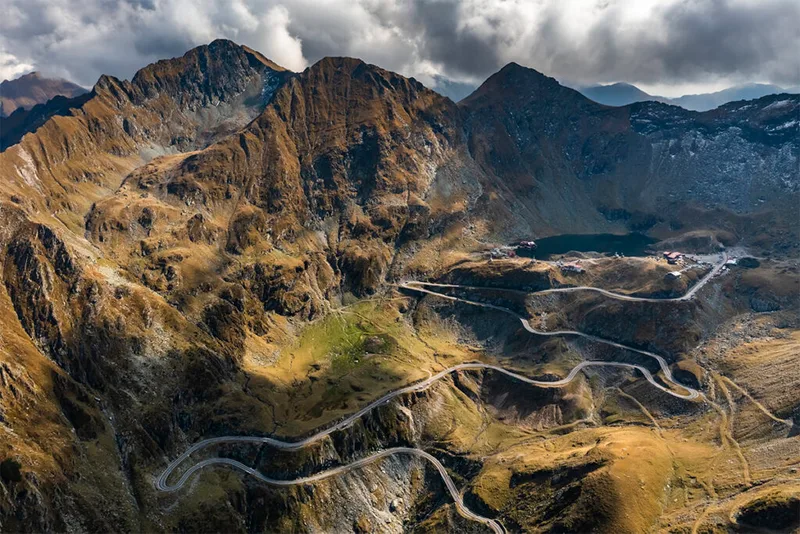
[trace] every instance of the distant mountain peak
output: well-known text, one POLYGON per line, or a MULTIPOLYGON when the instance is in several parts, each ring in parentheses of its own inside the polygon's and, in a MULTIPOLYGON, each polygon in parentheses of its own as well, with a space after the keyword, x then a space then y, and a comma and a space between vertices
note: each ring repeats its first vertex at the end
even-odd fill
POLYGON ((468 105, 474 105, 477 101, 486 99, 493 100, 510 100, 529 99, 533 96, 538 100, 545 100, 565 98, 570 100, 577 97, 584 101, 586 99, 577 92, 560 84, 556 79, 548 76, 532 68, 522 66, 512 61, 491 76, 470 95, 463 99, 459 104, 468 105))
POLYGON ((776 85, 753 82, 734 86, 717 92, 692 94, 671 98, 651 95, 635 86, 626 82, 618 82, 610 84, 596 85, 578 88, 582 94, 593 101, 606 105, 619 107, 639 102, 650 101, 660 102, 678 106, 691 111, 709 111, 730 102, 745 100, 752 100, 772 94, 790 92, 776 85))
MULTIPOLYGON (((39 71, 33 71, 26 74, 19 76, 16 80, 41 79, 43 77, 39 71)), ((11 80, 6 80, 2 82, 5 84, 11 80)))
POLYGON ((659 97, 653 96, 643 91, 634 85, 624 82, 617 82, 609 84, 597 85, 581 88, 580 91, 586 97, 598 103, 613 106, 622 106, 637 102, 646 101, 664 101, 659 97))
POLYGON ((512 77, 521 77, 528 80, 537 79, 544 81, 554 82, 558 84, 557 80, 542 73, 534 68, 523 66, 515 62, 509 62, 495 74, 490 77, 490 79, 496 77, 500 79, 512 77))
POLYGON ((525 71, 530 71, 539 72, 533 69, 523 66, 517 63, 512 61, 503 66, 498 72, 510 72, 522 70, 525 71))
POLYGON ((58 78, 47 78, 37 71, 33 71, 13 80, 6 80, 0 83, 0 116, 5 117, 9 115, 19 108, 29 109, 38 104, 44 103, 56 96, 64 96, 71 98, 86 93, 86 89, 72 82, 58 78))

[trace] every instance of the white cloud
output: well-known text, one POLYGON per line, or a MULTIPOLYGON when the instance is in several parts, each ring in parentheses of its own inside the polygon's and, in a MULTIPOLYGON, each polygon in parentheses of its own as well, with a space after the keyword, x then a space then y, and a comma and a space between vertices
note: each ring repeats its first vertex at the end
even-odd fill
POLYGON ((307 62, 303 55, 302 44, 300 40, 290 34, 288 27, 290 20, 289 12, 282 4, 270 8, 262 18, 260 27, 256 28, 261 37, 258 48, 262 53, 277 63, 292 70, 298 71, 303 69, 307 66, 307 62))
POLYGON ((30 72, 34 70, 33 65, 21 62, 14 56, 5 52, 0 50, 0 81, 2 80, 13 79, 30 72))

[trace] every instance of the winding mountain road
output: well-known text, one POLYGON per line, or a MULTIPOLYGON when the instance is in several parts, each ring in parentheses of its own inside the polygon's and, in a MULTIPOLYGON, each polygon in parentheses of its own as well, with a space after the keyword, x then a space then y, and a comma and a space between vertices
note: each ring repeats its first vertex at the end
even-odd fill
POLYGON ((168 485, 167 480, 176 468, 192 454, 209 446, 227 443, 243 443, 266 444, 282 450, 297 450, 318 442, 333 433, 351 426, 354 422, 370 411, 402 395, 423 390, 444 377, 458 371, 487 369, 499 372, 522 382, 539 387, 559 388, 569 384, 585 367, 616 367, 637 370, 655 387, 678 398, 689 400, 697 398, 699 392, 685 386, 679 386, 690 391, 686 395, 670 390, 656 382, 649 370, 641 366, 629 363, 597 361, 584 361, 575 366, 564 379, 552 381, 543 381, 533 379, 499 366, 477 362, 463 363, 448 368, 424 380, 397 390, 390 392, 332 426, 301 440, 295 441, 287 441, 265 436, 223 436, 205 439, 194 444, 169 464, 156 481, 156 488, 162 491, 173 491, 180 488, 187 476, 182 476, 181 480, 174 485, 168 485))
POLYGON ((469 289, 470 290, 489 290, 510 292, 520 294, 531 294, 542 295, 558 293, 568 293, 586 291, 598 293, 617 300, 640 302, 670 302, 691 300, 695 294, 720 272, 728 258, 727 253, 723 253, 720 261, 714 265, 710 271, 695 284, 684 294, 678 297, 667 297, 663 298, 651 297, 641 297, 629 295, 591 286, 574 286, 548 289, 537 291, 526 291, 507 288, 486 286, 476 286, 412 281, 399 284, 399 287, 406 287, 412 285, 422 285, 432 287, 469 289))
POLYGON ((378 406, 384 404, 401 395, 411 392, 423 390, 442 378, 456 371, 484 369, 496 371, 523 382, 540 387, 562 387, 572 381, 583 368, 594 366, 616 367, 637 370, 643 374, 649 383, 661 390, 676 397, 689 400, 698 397, 698 391, 682 386, 691 393, 684 395, 670 390, 656 382, 648 369, 634 364, 618 362, 584 361, 575 366, 565 378, 554 381, 544 381, 532 379, 499 366, 477 362, 458 364, 442 371, 421 382, 390 392, 334 425, 302 440, 291 442, 263 436, 224 436, 206 439, 196 443, 169 464, 157 479, 155 485, 159 491, 173 492, 179 489, 198 471, 208 466, 223 465, 238 469, 270 485, 281 486, 301 485, 318 481, 359 468, 385 457, 396 454, 410 454, 426 459, 434 465, 451 493, 459 513, 464 517, 484 524, 499 534, 503 534, 506 530, 497 522, 474 513, 466 507, 453 481, 442 464, 434 457, 421 449, 398 447, 387 449, 345 465, 310 476, 287 480, 269 478, 252 468, 230 458, 211 458, 200 461, 185 471, 175 484, 169 484, 168 479, 176 469, 194 453, 207 447, 227 443, 241 443, 266 444, 282 450, 297 450, 322 440, 334 432, 348 427, 361 417, 378 406))
POLYGON ((435 457, 420 449, 405 447, 395 447, 380 451, 369 456, 355 461, 349 464, 330 469, 310 476, 289 480, 273 479, 238 461, 228 458, 211 458, 198 462, 185 472, 174 486, 158 487, 162 491, 174 491, 182 487, 194 473, 208 466, 222 465, 238 469, 269 485, 284 487, 313 483, 358 469, 379 460, 390 456, 403 454, 420 457, 431 463, 438 471, 454 501, 459 514, 468 519, 484 524, 497 534, 506 534, 505 530, 500 523, 492 519, 481 516, 473 512, 464 504, 463 499, 454 482, 446 470, 445 466, 435 457))
MULTIPOLYGON (((483 523, 497 534, 505 534, 505 529, 496 521, 476 514, 467 508, 457 488, 443 465, 434 457, 421 449, 402 447, 386 449, 348 464, 305 477, 287 480, 273 479, 242 463, 229 458, 211 458, 199 461, 184 472, 175 484, 169 485, 168 480, 173 472, 195 452, 211 446, 226 443, 242 443, 265 444, 283 450, 297 450, 322 440, 334 432, 347 428, 370 411, 402 395, 426 389, 437 381, 452 373, 467 370, 487 369, 499 372, 517 380, 539 387, 562 387, 572 381, 583 368, 594 366, 626 368, 639 371, 651 385, 669 395, 686 400, 694 400, 704 395, 696 390, 675 381, 667 363, 660 355, 580 332, 568 330, 546 332, 534 329, 526 318, 507 308, 439 293, 426 288, 430 287, 504 290, 500 288, 483 288, 412 281, 399 284, 401 288, 450 300, 499 311, 516 317, 527 331, 535 335, 552 336, 572 335, 641 354, 657 360, 667 382, 687 393, 675 391, 657 382, 649 370, 636 364, 608 361, 585 361, 578 364, 563 379, 552 381, 536 380, 499 366, 476 362, 459 364, 441 371, 422 381, 388 393, 330 427, 298 441, 286 441, 264 436, 224 436, 206 439, 194 444, 168 465, 155 482, 156 489, 165 492, 173 492, 179 489, 198 471, 208 466, 223 465, 238 469, 268 484, 278 486, 288 486, 312 483, 350 471, 395 454, 409 454, 425 459, 434 465, 445 483, 455 502, 459 514, 468 519, 483 523)), ((720 270, 724 263, 724 259, 684 296, 670 299, 658 299, 630 296, 590 287, 555 288, 537 293, 571 292, 584 290, 596 291, 607 296, 624 300, 651 302, 669 300, 688 300, 720 270)))
MULTIPOLYGON (((645 376, 656 387, 674 396, 687 399, 696 399, 700 394, 696 391, 675 381, 668 364, 664 358, 658 354, 629 346, 579 331, 569 330, 542 331, 534 328, 526 318, 510 309, 500 306, 461 298, 436 292, 425 288, 430 284, 423 282, 407 282, 399 286, 405 289, 432 295, 444 299, 499 311, 513 316, 519 320, 527 332, 541 336, 574 336, 579 337, 610 346, 640 354, 656 360, 667 381, 687 391, 687 395, 682 395, 662 386, 653 380, 648 370, 645 376)), ((645 371, 644 367, 634 366, 635 368, 645 371)))

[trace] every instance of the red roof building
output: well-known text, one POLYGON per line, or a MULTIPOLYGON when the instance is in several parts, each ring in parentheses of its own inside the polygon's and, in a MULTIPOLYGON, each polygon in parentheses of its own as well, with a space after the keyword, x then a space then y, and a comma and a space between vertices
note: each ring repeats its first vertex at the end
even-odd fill
POLYGON ((683 253, 679 252, 671 252, 667 251, 669 252, 664 252, 664 258, 667 259, 668 263, 673 264, 677 263, 677 262, 683 258, 683 253))
POLYGON ((573 263, 567 263, 560 266, 562 273, 584 273, 585 269, 578 263, 577 262, 573 263))

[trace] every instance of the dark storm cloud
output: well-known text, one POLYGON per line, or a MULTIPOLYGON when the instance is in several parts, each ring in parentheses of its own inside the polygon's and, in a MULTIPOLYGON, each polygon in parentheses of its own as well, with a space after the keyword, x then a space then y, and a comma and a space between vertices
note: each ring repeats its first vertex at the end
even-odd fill
POLYGON ((664 73, 669 77, 682 78, 691 78, 710 73, 733 74, 766 71, 775 82, 797 82, 800 72, 800 1, 767 1, 738 6, 719 0, 696 4, 680 3, 667 10, 664 17, 667 22, 667 46, 650 47, 650 54, 660 59, 663 70, 651 74, 655 76, 664 73))
MULTIPOLYGON (((461 20, 460 6, 457 2, 443 1, 415 0, 413 4, 413 20, 416 24, 423 49, 430 60, 446 66, 449 75, 483 76, 495 71, 504 64, 503 58, 498 54, 496 35, 479 36, 469 28, 458 28, 461 20)), ((500 26, 497 22, 486 20, 488 24, 500 26)))
POLYGON ((0 78, 13 76, 34 68, 90 86, 102 72, 129 78, 137 68, 161 58, 181 55, 189 48, 221 36, 254 47, 284 66, 298 70, 326 55, 350 55, 417 78, 432 85, 454 82, 477 83, 512 60, 561 79, 589 83, 621 80, 646 84, 708 84, 724 82, 765 81, 787 86, 800 84, 800 0, 443 0, 122 0, 6 0, 0 27, 0 78))
POLYGON ((181 55, 186 51, 196 45, 185 35, 163 34, 142 34, 136 36, 133 41, 134 49, 138 56, 165 58, 181 55))

